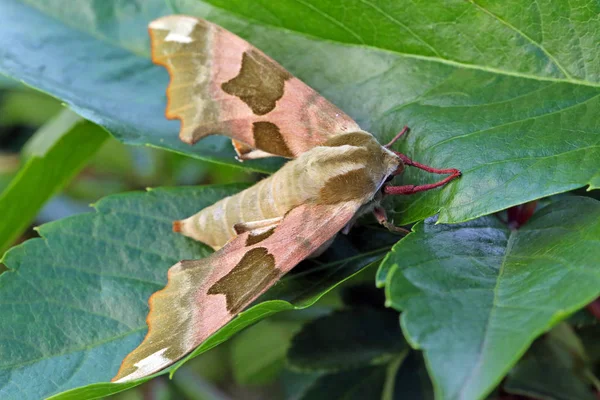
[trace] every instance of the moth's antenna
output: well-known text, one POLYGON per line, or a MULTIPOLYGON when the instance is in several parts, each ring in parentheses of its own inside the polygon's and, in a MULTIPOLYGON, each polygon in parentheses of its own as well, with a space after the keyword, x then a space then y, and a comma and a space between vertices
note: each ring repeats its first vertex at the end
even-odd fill
POLYGON ((402 136, 409 130, 408 126, 404 126, 404 127, 389 143, 384 146, 385 148, 389 148, 391 146, 402 136))

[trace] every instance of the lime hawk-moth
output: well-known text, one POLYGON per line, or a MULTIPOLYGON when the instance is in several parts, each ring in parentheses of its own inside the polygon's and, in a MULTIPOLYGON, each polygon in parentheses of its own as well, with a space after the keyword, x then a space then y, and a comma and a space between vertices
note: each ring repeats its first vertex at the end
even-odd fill
POLYGON ((171 79, 167 92, 168 102, 166 116, 181 120, 180 138, 191 145, 207 135, 222 134, 230 136, 240 160, 279 156, 291 159, 279 171, 238 194, 226 198, 188 218, 174 223, 174 230, 208 245, 217 251, 204 259, 179 262, 170 268, 166 287, 152 295, 149 301, 150 309, 147 319, 149 330, 143 342, 125 358, 113 381, 122 382, 144 377, 167 367, 190 352, 223 326, 301 261, 324 250, 339 231, 347 230, 358 216, 372 211, 380 223, 393 230, 378 202, 385 195, 410 194, 439 187, 460 176, 458 169, 436 169, 417 163, 389 147, 406 129, 384 146, 343 112, 262 52, 232 33, 208 21, 187 16, 166 16, 149 24, 153 61, 168 68, 171 79), (433 173, 449 175, 438 182, 424 185, 391 186, 387 181, 403 172, 405 166, 413 166, 433 173))

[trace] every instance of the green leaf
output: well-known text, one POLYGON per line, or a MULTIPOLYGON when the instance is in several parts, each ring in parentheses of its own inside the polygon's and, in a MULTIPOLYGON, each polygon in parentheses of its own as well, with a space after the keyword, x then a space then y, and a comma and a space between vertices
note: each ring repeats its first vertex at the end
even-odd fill
MULTIPOLYGON (((30 240, 6 253, 3 262, 10 270, 0 275, 0 305, 3 311, 0 328, 3 333, 0 344, 0 399, 40 399, 61 391, 95 382, 107 381, 116 373, 121 359, 141 341, 147 328, 145 323, 148 296, 166 284, 166 270, 180 259, 204 257, 211 252, 208 248, 171 232, 172 220, 191 214, 221 198, 239 190, 239 186, 226 187, 186 188, 109 196, 96 205, 97 212, 75 216, 41 226, 39 232, 42 238, 30 240), (52 380, 43 379, 31 385, 31 376, 51 376, 52 380)), ((101 397, 117 386, 106 383, 99 388, 92 387, 74 395, 63 397, 76 399, 101 397)), ((136 384, 118 385, 119 391, 136 384)))
POLYGON ((304 326, 300 332, 295 336, 287 355, 288 361, 292 368, 304 371, 337 371, 349 368, 354 368, 387 363, 407 348, 398 323, 398 313, 365 307, 360 308, 341 310, 314 320, 304 326))
MULTIPOLYGON (((155 189, 146 193, 130 193, 106 197, 96 205, 97 212, 75 216, 39 227, 41 238, 30 240, 6 253, 2 261, 10 270, 0 275, 0 306, 4 312, 0 324, 0 399, 37 399, 68 390, 52 398, 79 400, 106 396, 139 384, 148 379, 125 384, 97 383, 106 382, 115 375, 122 359, 140 343, 146 331, 147 302, 150 295, 166 283, 167 269, 180 260, 202 258, 211 252, 208 247, 172 232, 172 221, 190 215, 224 197, 240 190, 244 185, 155 189), (47 376, 52 373, 52 380, 42 379, 31 385, 31 376, 47 376)), ((308 307, 334 287, 357 273, 374 260, 381 257, 389 247, 361 255, 350 243, 353 236, 340 238, 318 261, 309 261, 298 267, 299 271, 286 277, 251 308, 242 313, 193 352, 187 359, 194 357, 224 341, 243 328, 279 311, 308 307), (344 260, 334 257, 343 251, 347 254, 356 254, 344 260), (327 257, 336 259, 327 263, 327 257)), ((187 360, 183 360, 160 374, 174 371, 187 360)))
POLYGON ((271 382, 278 376, 285 364, 285 355, 294 334, 299 328, 299 322, 264 320, 239 334, 233 341, 231 345, 231 364, 235 381, 242 385, 264 385, 271 382))
POLYGON ((250 3, 244 0, 207 0, 207 2, 269 25, 288 29, 331 41, 384 49, 407 56, 417 56, 426 59, 506 74, 567 81, 579 84, 600 84, 600 66, 596 59, 580 57, 595 51, 600 38, 600 31, 585 31, 596 23, 597 8, 577 9, 576 5, 594 4, 588 1, 578 1, 567 5, 553 2, 535 5, 514 0, 500 4, 487 0, 476 0, 448 2, 434 1, 422 3, 346 0, 342 3, 331 0, 283 0, 276 2, 261 0, 250 3), (571 37, 584 37, 578 46, 561 47, 571 37), (550 25, 564 16, 571 24, 550 25), (491 40, 495 41, 496 46, 489 46, 491 40))
MULTIPOLYGON (((536 3, 514 0, 500 6, 486 0, 436 0, 422 3, 350 0, 285 0, 276 2, 170 0, 172 12, 160 0, 108 2, 81 1, 79 7, 65 6, 65 0, 5 0, 0 7, 0 71, 60 98, 85 117, 101 125, 127 143, 155 145, 212 161, 234 163, 230 146, 223 138, 213 137, 192 148, 179 142, 176 136, 178 122, 163 119, 166 71, 150 64, 145 26, 152 18, 174 12, 205 17, 248 39, 344 110, 385 143, 407 123, 413 130, 398 147, 414 159, 438 167, 461 168, 464 177, 442 189, 395 201, 396 222, 414 222, 440 211, 439 222, 460 222, 541 197, 585 186, 600 187, 596 161, 600 156, 597 140, 600 124, 600 59, 595 55, 600 29, 594 0, 536 3)), ((410 170, 403 182, 432 182, 434 176, 410 170)), ((242 166, 262 170, 274 170, 279 162, 262 160, 242 166)))
POLYGON ((3 215, 0 227, 0 254, 4 253, 24 231, 47 200, 59 191, 73 178, 105 141, 108 137, 104 131, 96 125, 81 119, 70 111, 65 110, 54 119, 44 126, 30 139, 23 151, 27 159, 16 176, 0 195, 0 209, 3 215))
POLYGON ((356 369, 342 372, 337 374, 325 375, 317 379, 310 387, 300 398, 302 400, 327 400, 336 399, 353 400, 376 399, 382 397, 387 372, 385 366, 376 366, 356 369))
MULTIPOLYGON (((600 39, 600 20, 596 19, 597 8, 593 0, 537 3, 513 0, 500 6, 488 1, 438 0, 416 3, 404 2, 349 0, 284 0, 280 1, 206 0, 239 17, 217 11, 196 0, 171 0, 176 12, 204 16, 239 34, 270 55, 353 117, 384 144, 406 124, 413 129, 397 147, 413 159, 439 168, 454 167, 462 170, 463 177, 443 189, 395 200, 396 223, 419 221, 440 211, 439 222, 460 222, 549 195, 583 186, 600 187, 598 134, 600 129, 600 60, 596 55, 596 44, 600 39)), ((410 169, 403 178, 404 183, 432 182, 436 177, 410 169)))
POLYGON ((401 323, 404 334, 413 347, 423 349, 438 399, 480 399, 491 390, 525 351, 533 339, 595 298, 600 294, 600 270, 597 261, 600 257, 600 202, 589 198, 572 196, 541 209, 520 231, 510 231, 497 218, 490 216, 460 225, 436 225, 433 220, 417 224, 414 232, 397 244, 381 265, 388 269, 386 295, 388 304, 398 310, 402 310, 401 323))
POLYGON ((593 391, 587 374, 592 374, 587 368, 585 355, 581 344, 575 334, 566 325, 559 325, 548 334, 536 341, 521 360, 509 374, 503 387, 507 392, 545 400, 597 400, 597 396, 593 391), (568 342, 575 342, 574 345, 568 342))
MULTIPOLYGON (((212 137, 202 142, 201 146, 192 147, 181 142, 177 136, 179 121, 167 121, 164 115, 168 75, 165 69, 151 63, 147 30, 147 25, 153 18, 172 13, 163 0, 140 1, 136 0, 108 1, 81 0, 75 5, 67 0, 5 0, 0 3, 0 72, 56 97, 65 102, 79 115, 104 127, 118 139, 128 144, 147 145, 168 149, 195 157, 239 166, 231 146, 224 137, 212 137)), ((270 172, 281 163, 276 160, 245 162, 244 167, 270 172)))

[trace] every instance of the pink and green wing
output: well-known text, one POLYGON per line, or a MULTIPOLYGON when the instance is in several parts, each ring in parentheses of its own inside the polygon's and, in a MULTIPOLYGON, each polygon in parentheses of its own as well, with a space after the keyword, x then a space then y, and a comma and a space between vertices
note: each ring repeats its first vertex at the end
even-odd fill
POLYGON ((164 289, 152 295, 149 301, 150 310, 147 320, 149 330, 143 342, 124 359, 120 369, 112 381, 123 382, 141 378, 162 370, 186 355, 222 327, 302 260, 308 257, 335 236, 352 218, 360 206, 358 202, 346 202, 333 205, 322 205, 304 204, 290 211, 276 227, 267 230, 247 231, 239 235, 218 251, 201 260, 183 261, 171 267, 168 273, 168 283, 164 289))
POLYGON ((171 79, 167 92, 167 117, 181 120, 180 138, 185 142, 194 143, 207 135, 222 134, 231 137, 239 153, 247 159, 275 155, 293 158, 339 134, 360 130, 357 124, 343 112, 262 52, 232 33, 208 21, 187 16, 174 15, 161 18, 150 23, 149 28, 152 45, 152 60, 168 69, 171 79))

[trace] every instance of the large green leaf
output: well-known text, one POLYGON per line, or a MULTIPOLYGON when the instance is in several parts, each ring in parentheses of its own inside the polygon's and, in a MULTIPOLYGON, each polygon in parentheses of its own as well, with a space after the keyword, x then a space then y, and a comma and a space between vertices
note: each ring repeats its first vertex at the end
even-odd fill
MULTIPOLYGON (((123 357, 142 341, 146 328, 147 301, 150 295, 166 283, 167 269, 181 259, 201 258, 210 252, 206 246, 172 232, 172 221, 189 215, 240 189, 240 185, 152 190, 146 193, 130 193, 107 197, 96 205, 97 212, 72 217, 39 227, 41 238, 30 240, 6 253, 2 262, 10 269, 0 276, 0 306, 2 310, 0 345, 0 399, 37 399, 69 389, 91 385, 56 396, 62 399, 80 399, 101 397, 140 384, 143 380, 127 384, 95 383, 108 381, 116 372, 123 357), (49 377, 53 379, 37 379, 32 383, 31 377, 49 377)), ((276 312, 310 306, 329 290, 384 254, 390 246, 361 254, 351 244, 352 240, 360 242, 359 237, 342 237, 320 259, 316 268, 312 260, 299 267, 299 272, 286 278, 264 297, 203 344, 193 355, 199 354, 226 340, 241 329, 276 312), (347 261, 337 256, 347 254, 347 261)), ((174 371, 182 362, 162 372, 174 371)))
MULTIPOLYGON (((441 209, 440 222, 464 221, 537 198, 586 185, 600 187, 596 161, 600 156, 598 142, 600 102, 600 58, 595 56, 600 33, 599 7, 594 0, 549 1, 540 4, 522 0, 499 4, 487 1, 439 0, 420 2, 377 0, 293 0, 248 2, 244 0, 171 0, 172 11, 163 6, 163 0, 106 2, 81 0, 77 7, 65 6, 65 0, 5 0, 0 6, 0 70, 65 100, 78 112, 105 127, 126 142, 158 146, 221 162, 230 162, 231 151, 223 138, 212 138, 194 147, 183 146, 176 137, 177 123, 162 118, 167 72, 149 63, 145 26, 151 18, 173 11, 206 17, 245 37, 325 95, 383 141, 392 137, 406 123, 414 129, 399 147, 417 160, 440 167, 459 167, 465 174, 460 180, 443 189, 407 198, 397 205, 397 219, 407 222, 419 220, 441 209)), ((434 178, 410 170, 404 181, 420 182, 434 178)), ((275 166, 261 162, 244 166, 265 170, 275 166)))
POLYGON ((4 252, 24 231, 48 199, 59 191, 85 164, 91 156, 95 153, 108 137, 104 131, 96 125, 83 120, 69 110, 65 110, 58 116, 40 129, 27 144, 23 151, 26 160, 18 173, 5 190, 0 193, 0 210, 2 210, 2 222, 0 226, 0 255, 4 252))
POLYGON ((495 217, 486 217, 459 225, 436 225, 434 220, 417 224, 414 232, 398 243, 382 264, 387 280, 386 296, 389 305, 402 311, 401 324, 407 340, 416 348, 423 349, 438 399, 470 399, 481 398, 492 389, 525 351, 534 338, 595 298, 600 294, 600 267, 597 262, 600 257, 600 202, 586 197, 569 197, 543 208, 519 231, 511 231, 495 217))
MULTIPOLYGON (((171 0, 177 12, 204 16, 245 37, 338 105, 385 143, 406 124, 413 130, 398 147, 418 161, 439 167, 458 167, 465 173, 460 180, 443 189, 403 199, 396 207, 396 222, 413 222, 440 211, 439 222, 460 222, 534 199, 587 185, 600 188, 600 176, 598 172, 600 121, 596 116, 600 113, 600 58, 596 57, 596 44, 600 39, 600 21, 595 17, 600 9, 594 0, 572 0, 566 5, 558 0, 544 3, 538 8, 528 1, 513 1, 499 5, 460 0, 437 0, 424 2, 343 0, 295 0, 247 2, 243 0, 206 0, 241 17, 235 19, 194 0, 171 0)), ((423 173, 408 171, 404 182, 429 182, 434 178, 423 173)))
POLYGON ((597 22, 598 6, 594 1, 577 1, 566 4, 551 1, 539 4, 514 0, 500 4, 487 0, 413 2, 348 0, 342 2, 330 0, 282 0, 275 2, 264 0, 250 2, 243 0, 205 0, 207 2, 269 25, 289 29, 332 41, 384 49, 405 55, 473 68, 539 79, 560 80, 581 84, 600 85, 600 65, 593 55, 600 40, 600 32, 587 30, 597 22), (572 38, 582 38, 576 46, 563 46, 572 38), (552 25, 562 17, 568 18, 562 24, 552 25))

